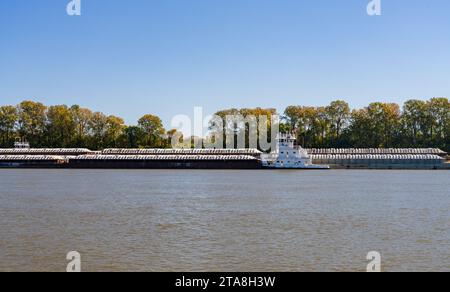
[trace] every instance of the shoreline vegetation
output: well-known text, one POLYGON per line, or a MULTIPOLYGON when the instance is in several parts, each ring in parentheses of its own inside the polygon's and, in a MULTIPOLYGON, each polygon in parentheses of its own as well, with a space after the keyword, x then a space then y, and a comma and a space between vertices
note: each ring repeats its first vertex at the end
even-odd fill
MULTIPOLYGON (((433 98, 427 101, 419 100, 409 100, 401 106, 394 103, 375 102, 361 109, 351 109, 346 101, 341 100, 333 101, 330 105, 321 107, 291 106, 287 107, 281 117, 280 132, 297 132, 299 144, 306 148, 439 148, 450 153, 450 104, 448 98, 433 98)), ((122 118, 112 115, 108 115, 75 105, 73 106, 61 105, 47 106, 41 103, 32 101, 24 101, 17 105, 0 106, 0 148, 10 148, 19 139, 25 139, 35 148, 88 148, 94 150, 109 148, 170 148, 172 137, 182 135, 175 130, 166 130, 160 118, 156 115, 148 114, 139 119, 136 125, 126 125, 122 118)), ((277 114, 275 109, 247 108, 245 109, 230 109, 219 111, 215 114, 223 118, 229 115, 239 114, 245 117, 250 115, 257 116, 265 115, 270 118, 273 114, 277 114)))

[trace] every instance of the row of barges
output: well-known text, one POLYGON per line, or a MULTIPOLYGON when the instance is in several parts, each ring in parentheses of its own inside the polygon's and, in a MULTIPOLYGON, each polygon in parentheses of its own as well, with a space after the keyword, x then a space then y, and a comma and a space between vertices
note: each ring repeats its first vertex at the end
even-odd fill
MULTIPOLYGON (((91 168, 148 169, 169 169, 173 168, 194 169, 257 169, 264 168, 264 154, 256 149, 106 149, 102 151, 93 151, 83 148, 76 149, 68 148, 59 149, 53 148, 49 149, 27 148, 0 149, 0 168, 91 168)), ((446 153, 439 149, 309 149, 308 154, 315 165, 328 165, 332 168, 338 169, 342 168, 351 169, 450 169, 450 164, 446 163, 446 153)), ((287 153, 285 160, 291 160, 287 153)), ((280 161, 281 164, 289 161, 280 161)))

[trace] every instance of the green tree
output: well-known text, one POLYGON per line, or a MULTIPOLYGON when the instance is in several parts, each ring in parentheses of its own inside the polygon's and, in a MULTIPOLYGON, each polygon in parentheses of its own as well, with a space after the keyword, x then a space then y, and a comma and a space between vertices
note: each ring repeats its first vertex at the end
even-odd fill
POLYGON ((338 146, 340 141, 342 132, 344 128, 348 125, 350 117, 350 108, 348 103, 342 100, 332 101, 328 107, 326 107, 326 112, 330 123, 330 127, 331 133, 330 132, 331 143, 334 147, 338 146))
POLYGON ((316 146, 315 142, 316 142, 315 138, 317 133, 317 108, 307 106, 309 107, 301 107, 300 112, 299 121, 299 132, 303 147, 311 148, 316 146))
POLYGON ((92 111, 86 108, 82 108, 77 105, 71 106, 71 109, 75 125, 75 131, 74 146, 79 147, 87 147, 88 139, 90 132, 90 126, 93 115, 92 111))
POLYGON ((432 98, 427 104, 428 108, 427 115, 429 134, 429 143, 438 147, 446 147, 447 133, 446 127, 450 118, 450 107, 449 102, 447 98, 432 98))
POLYGON ((73 117, 72 112, 67 106, 63 105, 59 105, 55 106, 49 106, 47 113, 47 134, 48 138, 49 146, 54 147, 71 147, 72 145, 75 134, 75 129, 76 125, 73 117))
POLYGON ((89 127, 91 134, 90 141, 89 146, 90 144, 90 148, 95 149, 95 150, 105 148, 105 141, 107 130, 107 118, 103 113, 99 112, 94 112, 89 122, 89 127))
POLYGON ((291 106, 286 109, 284 114, 288 124, 290 124, 293 131, 297 133, 298 143, 304 147, 311 148, 327 145, 327 138, 330 127, 330 120, 327 114, 327 109, 323 107, 297 106, 291 106))
POLYGON ((126 141, 126 146, 129 148, 139 148, 140 146, 141 140, 142 142, 145 138, 145 134, 141 127, 135 126, 129 126, 124 129, 124 133, 126 141))
POLYGON ((416 147, 423 144, 424 135, 426 130, 426 124, 427 104, 425 101, 417 100, 409 100, 404 103, 403 109, 402 118, 401 118, 403 126, 403 137, 405 141, 404 145, 416 147))
POLYGON ((18 115, 16 107, 12 106, 0 106, 0 139, 1 147, 11 147, 15 137, 14 131, 18 120, 18 115))
POLYGON ((387 103, 375 102, 376 103, 371 103, 367 109, 369 121, 371 126, 372 139, 372 143, 373 147, 393 147, 393 142, 398 138, 398 134, 400 131, 400 108, 398 104, 391 103, 387 103))
POLYGON ((353 110, 351 114, 351 121, 350 126, 347 133, 345 133, 349 136, 350 144, 354 147, 368 147, 366 148, 374 147, 375 142, 372 136, 372 127, 367 107, 363 109, 353 110))
POLYGON ((35 147, 46 146, 45 143, 44 134, 46 122, 46 107, 41 103, 30 101, 23 101, 18 107, 18 112, 19 118, 18 120, 19 134, 22 138, 27 139, 30 144, 35 147))
POLYGON ((126 128, 124 120, 121 118, 112 115, 107 117, 106 121, 107 125, 106 136, 106 143, 108 147, 112 147, 116 148, 117 146, 121 144, 121 140, 123 137, 125 128, 126 128))
POLYGON ((290 127, 290 131, 293 131, 298 129, 300 121, 300 118, 302 114, 302 107, 298 106, 289 106, 285 109, 284 113, 285 121, 286 119, 287 123, 290 127))
MULTIPOLYGON (((321 147, 325 147, 330 144, 328 141, 327 137, 329 136, 331 125, 330 117, 328 111, 328 109, 324 107, 320 107, 316 109, 317 111, 317 116, 315 120, 314 127, 316 130, 317 128, 316 133, 318 133, 318 138, 316 144, 317 145, 321 147)), ((340 137, 340 131, 341 129, 339 128, 338 132, 340 137)))

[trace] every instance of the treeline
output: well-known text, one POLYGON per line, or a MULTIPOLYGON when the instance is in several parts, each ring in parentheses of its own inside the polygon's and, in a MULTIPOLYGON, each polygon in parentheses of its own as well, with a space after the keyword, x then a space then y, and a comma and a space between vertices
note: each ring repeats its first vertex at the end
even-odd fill
MULTIPOLYGON (((285 110, 280 123, 280 131, 285 133, 292 132, 296 133, 299 144, 306 148, 421 148, 436 147, 450 152, 450 104, 448 98, 433 98, 428 101, 416 100, 409 100, 401 108, 399 104, 375 102, 364 108, 352 110, 347 102, 341 100, 333 101, 330 105, 321 107, 295 106, 289 106, 285 110)), ((270 115, 275 113, 275 109, 232 109, 220 111, 215 114, 221 117, 237 114, 246 117, 250 115, 256 116, 263 115, 270 115)), ((236 130, 248 134, 248 128, 236 130)), ((224 127, 229 129, 236 125, 227 125, 225 122, 224 127)))
MULTIPOLYGON (((320 148, 327 147, 338 148, 359 147, 363 148, 436 147, 450 152, 450 104, 448 98, 433 98, 427 101, 417 100, 409 100, 402 106, 392 103, 373 103, 362 109, 351 109, 348 103, 342 100, 334 101, 330 105, 322 107, 291 106, 287 107, 281 120, 280 128, 281 132, 296 132, 299 144, 308 148, 320 148)), ((113 147, 122 148, 170 148, 172 137, 180 135, 176 130, 166 131, 160 118, 149 114, 139 119, 136 125, 127 126, 122 118, 93 111, 76 105, 69 107, 64 105, 46 106, 39 102, 25 101, 16 106, 0 106, 0 147, 12 147, 16 139, 25 139, 34 147, 85 147, 95 150, 113 147)), ((228 115, 255 116, 266 115, 270 124, 272 115, 277 112, 273 109, 230 109, 217 112, 217 116, 224 118, 228 115)))
POLYGON ((166 132, 159 117, 152 115, 144 115, 135 126, 127 126, 122 118, 112 115, 108 115, 75 105, 71 107, 64 105, 46 106, 41 103, 29 101, 25 101, 16 106, 0 106, 0 147, 11 147, 17 139, 25 139, 34 147, 68 148, 72 147, 89 148, 94 150, 112 147, 130 148, 143 147, 170 147, 170 136, 173 131, 166 132))
POLYGON ((321 107, 290 106, 285 111, 285 119, 284 130, 295 130, 299 137, 300 144, 308 148, 320 148, 324 147, 341 148, 355 147, 366 148, 398 148, 435 147, 450 151, 450 104, 448 98, 433 98, 428 101, 416 100, 409 100, 401 108, 398 104, 375 102, 364 108, 351 110, 347 102, 341 100, 332 102, 329 106, 321 107))

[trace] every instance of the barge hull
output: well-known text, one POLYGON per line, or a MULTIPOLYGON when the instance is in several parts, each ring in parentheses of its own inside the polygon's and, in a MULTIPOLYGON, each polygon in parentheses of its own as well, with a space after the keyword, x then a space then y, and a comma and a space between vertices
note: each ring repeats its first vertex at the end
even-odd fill
POLYGON ((56 162, 48 161, 8 161, 10 162, 5 161, 1 161, 0 164, 0 169, 20 168, 31 169, 46 169, 61 168, 65 167, 66 164, 61 164, 56 162))
POLYGON ((83 169, 261 169, 262 167, 260 162, 256 160, 249 160, 251 161, 244 160, 240 161, 238 160, 208 161, 189 160, 183 161, 169 161, 171 160, 164 161, 142 160, 128 160, 124 161, 118 160, 76 160, 70 160, 67 166, 68 168, 83 169))

